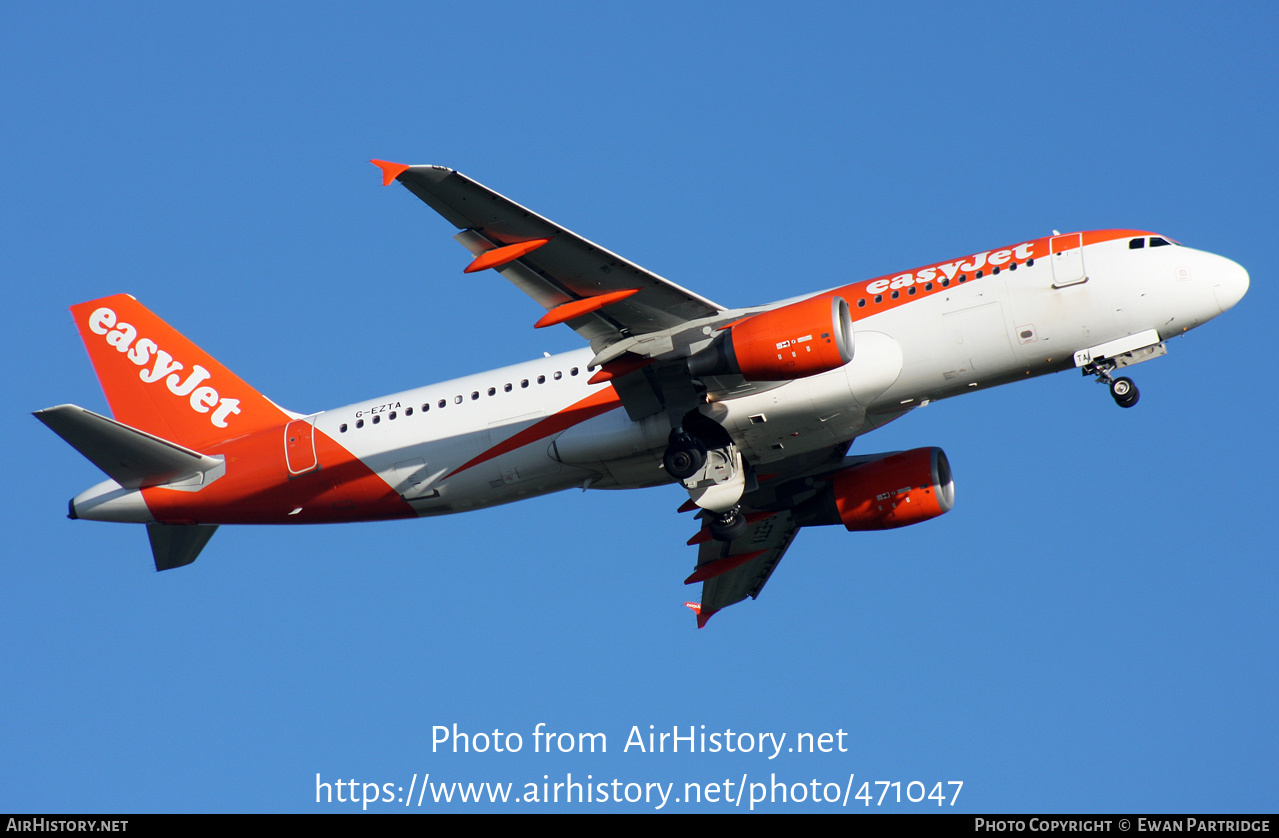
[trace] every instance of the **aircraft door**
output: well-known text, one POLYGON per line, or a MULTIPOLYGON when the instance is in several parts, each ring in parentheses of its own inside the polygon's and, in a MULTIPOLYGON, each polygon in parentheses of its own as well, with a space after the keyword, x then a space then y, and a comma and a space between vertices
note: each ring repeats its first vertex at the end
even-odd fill
POLYGON ((319 468, 318 457, 316 452, 313 425, 315 417, 290 421, 285 427, 284 439, 286 464, 291 478, 319 468))
POLYGON ((1087 281, 1083 259, 1082 234, 1076 233, 1067 235, 1055 236, 1050 239, 1050 257, 1053 273, 1053 288, 1061 288, 1082 283, 1087 281))

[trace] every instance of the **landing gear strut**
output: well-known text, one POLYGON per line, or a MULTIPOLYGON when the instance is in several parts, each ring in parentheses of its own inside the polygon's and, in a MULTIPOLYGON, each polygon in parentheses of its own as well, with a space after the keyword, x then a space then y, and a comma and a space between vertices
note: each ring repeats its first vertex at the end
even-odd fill
POLYGON ((1113 378, 1110 374, 1116 367, 1113 361, 1103 360, 1083 367, 1083 374, 1096 376, 1099 382, 1108 385, 1112 397, 1118 406, 1122 408, 1130 408, 1138 402, 1140 395, 1139 390, 1131 379, 1126 377, 1113 378))
POLYGON ((711 536, 717 541, 728 542, 744 535, 749 528, 740 503, 747 487, 747 468, 740 451, 727 432, 718 424, 696 411, 691 411, 670 433, 668 446, 663 456, 663 465, 668 475, 679 481, 688 492, 690 498, 702 511, 699 516, 705 523, 711 536))

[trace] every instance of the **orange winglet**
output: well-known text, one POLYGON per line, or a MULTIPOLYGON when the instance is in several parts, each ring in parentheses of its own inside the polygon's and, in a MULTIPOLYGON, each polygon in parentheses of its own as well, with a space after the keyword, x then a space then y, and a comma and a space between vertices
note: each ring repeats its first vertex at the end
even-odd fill
POLYGON ((599 310, 611 304, 627 298, 639 292, 640 289, 627 289, 567 302, 552 309, 534 324, 534 328, 542 328, 571 320, 599 310))
POLYGON ((768 551, 764 549, 725 557, 701 565, 685 580, 685 584, 691 584, 720 576, 753 559, 768 551))
POLYGON ((685 606, 692 610, 696 616, 699 629, 703 628, 706 624, 711 616, 713 616, 719 609, 708 611, 703 614, 700 603, 690 602, 685 602, 685 606))
POLYGON ((470 273, 501 266, 517 259, 539 248, 548 243, 551 239, 535 239, 507 245, 484 252, 478 256, 464 269, 464 273, 470 273))
POLYGON ((625 375, 640 369, 653 363, 655 359, 634 355, 628 353, 615 360, 608 362, 603 366, 588 380, 588 384, 595 384, 611 380, 625 375))
POLYGON ((398 176, 411 167, 407 164, 399 164, 381 160, 374 159, 369 161, 383 170, 383 186, 389 185, 398 178, 398 176))

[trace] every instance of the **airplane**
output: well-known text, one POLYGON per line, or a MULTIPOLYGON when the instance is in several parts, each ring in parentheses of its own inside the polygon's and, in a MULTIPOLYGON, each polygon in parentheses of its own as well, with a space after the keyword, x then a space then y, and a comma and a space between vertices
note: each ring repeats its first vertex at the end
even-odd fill
POLYGON ((701 601, 688 603, 700 628, 721 608, 758 595, 802 527, 840 524, 850 531, 892 529, 936 518, 955 504, 950 462, 939 447, 850 456, 852 440, 933 401, 1073 368, 1106 384, 1119 407, 1131 408, 1140 396, 1131 378, 1113 373, 1166 354, 1166 342, 1234 307, 1249 288, 1249 274, 1237 263, 1149 231, 1110 229, 1043 236, 760 306, 730 308, 708 300, 565 229, 452 169, 376 161, 384 186, 398 182, 459 230, 455 237, 473 256, 464 272, 495 271, 534 300, 545 312, 532 326, 568 325, 589 347, 306 415, 284 409, 262 395, 129 295, 117 294, 70 308, 114 418, 66 403, 35 415, 110 478, 70 500, 69 518, 146 524, 156 571, 189 565, 222 524, 306 524, 414 518, 462 512, 571 488, 617 489, 679 484, 689 496, 679 512, 697 511, 696 562, 687 584, 702 583, 701 601))

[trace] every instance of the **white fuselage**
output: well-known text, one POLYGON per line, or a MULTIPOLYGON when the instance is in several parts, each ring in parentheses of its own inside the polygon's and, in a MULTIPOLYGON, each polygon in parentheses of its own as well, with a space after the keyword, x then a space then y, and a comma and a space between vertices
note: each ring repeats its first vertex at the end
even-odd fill
MULTIPOLYGON (((835 289, 849 301, 856 319, 854 359, 843 368, 738 395, 712 393, 703 411, 728 431, 747 461, 759 466, 847 441, 932 400, 1073 367, 1074 352, 1154 329, 1162 341, 1198 326, 1234 305, 1248 288, 1247 272, 1226 258, 1176 245, 1132 248, 1128 236, 1083 246, 1065 261, 1045 258, 943 288, 875 313, 865 282, 835 289)), ((583 421, 552 420, 589 397, 610 389, 609 383, 587 384, 592 351, 583 349, 378 398, 317 414, 313 423, 398 490, 420 515, 442 514, 504 503, 571 487, 632 488, 670 482, 661 465, 670 425, 664 413, 633 423, 619 403, 583 421)))

